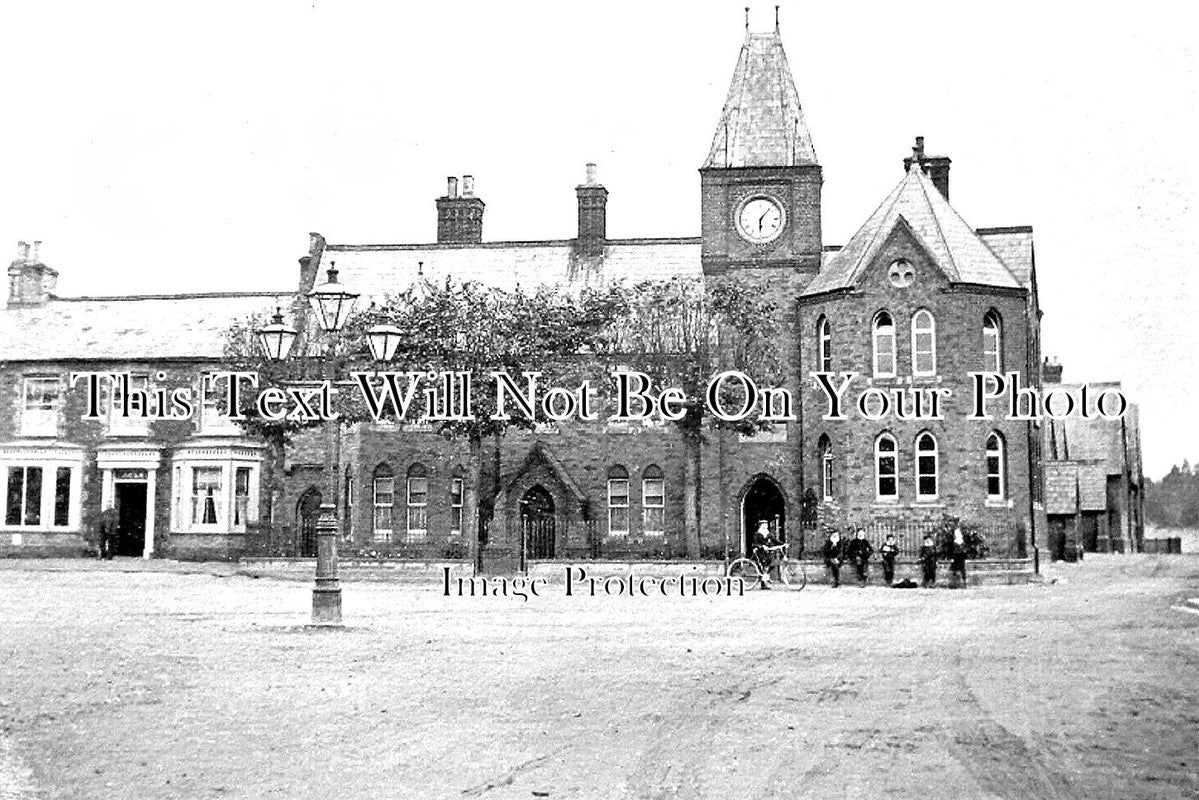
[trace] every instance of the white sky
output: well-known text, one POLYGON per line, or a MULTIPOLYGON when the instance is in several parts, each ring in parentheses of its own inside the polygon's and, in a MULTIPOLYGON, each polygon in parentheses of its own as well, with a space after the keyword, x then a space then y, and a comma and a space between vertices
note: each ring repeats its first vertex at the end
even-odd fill
MULTIPOLYGON (((444 193, 446 175, 472 173, 486 205, 485 239, 570 238, 575 230, 575 192, 584 161, 595 160, 610 192, 608 232, 613 237, 697 235, 699 226, 698 168, 706 154, 743 36, 743 2, 641 2, 586 4, 512 2, 396 3, 8 3, 0 12, 0 106, 6 113, 0 136, 0 244, 41 238, 43 260, 59 269, 63 295, 290 288, 311 229, 336 242, 427 242, 435 238, 434 197, 444 193)), ((953 157, 951 194, 955 207, 975 226, 1034 224, 1043 303, 1045 352, 1063 360, 1067 381, 1119 379, 1142 408, 1147 474, 1156 478, 1185 457, 1199 461, 1197 200, 1199 109, 1195 20, 1183 4, 966 3, 816 3, 782 0, 782 33, 824 173, 824 239, 844 243, 899 179, 914 135, 926 135, 928 151, 953 157)), ((753 29, 770 28, 774 3, 753 3, 753 29)))

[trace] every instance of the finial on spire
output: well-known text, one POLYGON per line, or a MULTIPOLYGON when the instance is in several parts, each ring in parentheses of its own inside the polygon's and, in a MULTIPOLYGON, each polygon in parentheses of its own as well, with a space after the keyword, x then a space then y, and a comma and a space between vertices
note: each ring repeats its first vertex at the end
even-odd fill
POLYGON ((779 33, 780 26, 779 21, 779 12, 780 6, 776 4, 774 7, 775 11, 775 30, 776 34, 779 33))
POLYGON ((744 9, 745 13, 745 29, 748 33, 750 22, 750 7, 746 6, 744 9))

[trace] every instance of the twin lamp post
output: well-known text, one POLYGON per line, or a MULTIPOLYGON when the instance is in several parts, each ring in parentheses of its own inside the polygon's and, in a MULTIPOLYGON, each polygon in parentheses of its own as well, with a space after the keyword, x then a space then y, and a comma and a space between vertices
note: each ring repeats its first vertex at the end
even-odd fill
MULTIPOLYGON (((338 506, 336 501, 339 484, 337 475, 340 445, 340 421, 335 419, 323 422, 326 440, 324 467, 327 476, 326 487, 327 495, 321 504, 316 526, 317 558, 312 603, 312 624, 320 626, 340 626, 342 621, 341 590, 338 575, 337 541, 339 528, 338 506)), ((335 335, 343 329, 359 295, 338 281, 334 262, 330 262, 325 283, 316 287, 307 295, 318 327, 328 335, 335 335)), ((284 323, 281 310, 277 309, 271 323, 256 331, 258 341, 267 358, 273 361, 287 360, 299 333, 284 323)), ((366 330, 367 343, 373 358, 379 362, 389 362, 394 358, 403 332, 393 324, 377 324, 366 330)))

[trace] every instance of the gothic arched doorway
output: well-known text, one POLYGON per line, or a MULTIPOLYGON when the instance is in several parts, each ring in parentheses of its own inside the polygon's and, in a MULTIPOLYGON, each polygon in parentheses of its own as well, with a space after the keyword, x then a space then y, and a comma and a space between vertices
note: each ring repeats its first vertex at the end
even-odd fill
POLYGON ((520 516, 525 556, 532 559, 548 559, 554 557, 556 533, 555 514, 555 505, 552 495, 539 483, 527 490, 520 501, 520 516))
POLYGON ((741 541, 743 552, 750 553, 750 539, 762 520, 766 521, 774 537, 781 541, 787 541, 785 524, 786 502, 778 485, 770 476, 760 475, 749 484, 742 497, 742 534, 741 541))
POLYGON ((316 557, 317 551, 316 526, 322 500, 321 491, 315 487, 310 487, 303 494, 297 504, 296 516, 297 530, 297 557, 316 557))

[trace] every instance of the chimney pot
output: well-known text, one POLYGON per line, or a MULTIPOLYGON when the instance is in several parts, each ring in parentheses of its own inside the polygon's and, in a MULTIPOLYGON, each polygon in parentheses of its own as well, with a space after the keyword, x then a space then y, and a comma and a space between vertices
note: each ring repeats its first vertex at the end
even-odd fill
POLYGON ((585 167, 586 173, 586 185, 596 185, 596 164, 593 162, 588 162, 585 167))
POLYGON ((458 197, 458 178, 451 176, 447 178, 447 197, 452 198, 458 197))
POLYGON ((463 197, 474 197, 474 179, 472 175, 464 175, 462 179, 463 183, 463 192, 462 190, 463 197))
POLYGON ((40 247, 42 243, 40 240, 36 240, 33 242, 32 253, 32 260, 36 262, 40 260, 40 247))
POLYGON ((18 241, 18 258, 22 260, 28 260, 30 247, 28 243, 24 241, 18 241))

